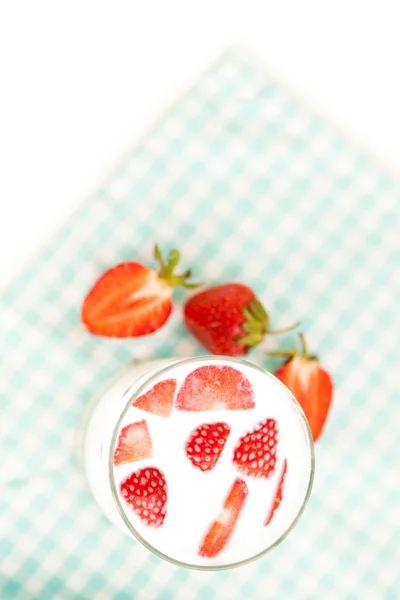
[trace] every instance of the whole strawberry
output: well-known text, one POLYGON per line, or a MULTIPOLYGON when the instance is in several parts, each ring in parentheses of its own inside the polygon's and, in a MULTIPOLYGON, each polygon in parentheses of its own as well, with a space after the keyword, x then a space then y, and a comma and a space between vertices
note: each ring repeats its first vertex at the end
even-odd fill
POLYGON ((166 322, 172 311, 173 288, 177 286, 188 288, 198 287, 188 281, 191 275, 190 270, 177 276, 174 272, 181 256, 177 250, 172 250, 164 261, 157 244, 154 249, 154 256, 160 267, 155 271, 139 263, 133 262, 127 262, 121 263, 105 272, 95 283, 84 300, 81 312, 81 320, 90 333, 101 336, 121 338, 142 336, 155 332, 166 322))
POLYGON ((251 288, 239 283, 229 283, 209 288, 194 295, 186 302, 184 309, 184 318, 186 326, 201 344, 212 354, 235 356, 241 356, 246 354, 261 342, 267 333, 282 333, 294 327, 273 331, 269 329, 270 319, 265 309, 251 288))
POLYGON ((287 352, 273 352, 270 354, 279 355, 285 355, 289 357, 287 362, 275 372, 275 376, 284 384, 288 387, 301 406, 309 423, 314 441, 318 440, 323 430, 328 414, 332 399, 333 389, 333 384, 330 376, 320 365, 316 356, 309 355, 307 349, 304 336, 300 333, 301 347, 300 353, 296 350, 287 352))

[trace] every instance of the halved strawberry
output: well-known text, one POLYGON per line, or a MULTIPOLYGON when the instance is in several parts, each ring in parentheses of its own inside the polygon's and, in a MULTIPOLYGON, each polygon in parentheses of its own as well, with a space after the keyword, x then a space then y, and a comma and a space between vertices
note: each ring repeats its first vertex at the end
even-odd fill
POLYGON ((221 422, 199 425, 190 435, 186 443, 186 455, 193 465, 203 471, 208 471, 214 469, 224 448, 230 432, 230 427, 227 423, 221 422))
POLYGON ((133 403, 135 407, 162 417, 168 417, 171 413, 173 405, 173 400, 176 388, 177 382, 175 379, 168 379, 158 383, 146 393, 136 399, 133 403))
POLYGON ((240 479, 236 479, 232 485, 217 519, 212 522, 199 549, 199 555, 208 558, 212 558, 218 555, 225 547, 232 535, 238 521, 241 512, 244 506, 248 493, 248 489, 246 483, 240 479))
POLYGON ((269 525, 272 520, 276 510, 277 510, 282 500, 284 484, 287 470, 287 460, 285 457, 283 464, 282 470, 279 479, 277 487, 275 491, 274 497, 268 514, 264 523, 265 526, 269 525))
POLYGON ((149 334, 157 330, 166 322, 172 311, 172 300, 173 288, 177 286, 196 287, 188 282, 191 272, 187 271, 181 275, 175 275, 174 270, 180 258, 178 250, 171 250, 165 262, 160 251, 155 245, 154 255, 160 266, 157 272, 135 262, 125 262, 117 265, 105 272, 96 282, 85 298, 82 306, 81 315, 82 322, 91 333, 103 336, 120 338, 141 336, 149 334))
POLYGON ((269 418, 262 421, 251 431, 240 438, 234 450, 233 462, 239 471, 249 476, 258 478, 262 477, 266 478, 272 475, 274 471, 276 462, 276 447, 278 440, 278 429, 276 419, 269 418))
POLYGON ((148 458, 152 456, 152 443, 150 434, 145 420, 129 424, 122 429, 119 436, 116 448, 114 452, 114 465, 118 466, 119 465, 148 458))
POLYGON ((314 442, 318 440, 323 430, 331 404, 333 392, 333 383, 331 377, 320 365, 316 356, 309 355, 307 349, 304 336, 300 333, 301 349, 300 353, 296 350, 285 352, 272 352, 271 354, 288 356, 289 360, 280 368, 275 372, 275 376, 284 384, 288 387, 301 406, 309 423, 314 442))
POLYGON ((160 527, 163 523, 166 515, 167 493, 167 483, 164 475, 158 468, 152 467, 146 467, 128 476, 120 485, 120 491, 125 501, 129 506, 140 518, 144 524, 154 527, 160 527))
POLYGON ((251 384, 245 375, 238 370, 226 365, 206 365, 198 368, 188 375, 183 384, 178 394, 175 407, 179 410, 192 411, 223 410, 246 410, 255 408, 254 392, 251 384))

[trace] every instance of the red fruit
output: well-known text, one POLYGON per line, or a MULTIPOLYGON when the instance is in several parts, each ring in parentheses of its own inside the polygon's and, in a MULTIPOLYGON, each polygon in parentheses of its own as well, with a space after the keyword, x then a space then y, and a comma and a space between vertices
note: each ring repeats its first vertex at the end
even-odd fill
POLYGON ((301 406, 309 423, 314 441, 317 441, 321 434, 327 418, 332 399, 333 389, 333 383, 328 373, 320 366, 316 357, 308 355, 304 340, 304 337, 300 336, 302 341, 302 355, 296 355, 280 368, 276 371, 275 375, 282 383, 286 385, 295 397, 301 406))
POLYGON ((129 506, 140 518, 144 524, 154 527, 159 527, 163 524, 166 514, 167 492, 167 484, 164 475, 158 468, 152 467, 147 467, 133 473, 120 484, 120 491, 125 501, 129 506))
POLYGON ((122 429, 120 433, 114 455, 114 465, 118 466, 122 464, 144 459, 152 456, 152 443, 149 431, 145 420, 138 422, 129 424, 122 429))
POLYGON ((267 333, 280 333, 293 328, 292 327, 273 332, 269 330, 269 317, 263 306, 249 287, 236 283, 229 283, 210 288, 196 294, 187 301, 184 308, 184 319, 187 327, 195 337, 210 353, 233 356, 240 356, 246 354, 252 348, 259 344, 267 333))
POLYGON ((198 368, 188 375, 179 391, 176 402, 176 406, 177 410, 196 411, 219 410, 242 410, 253 409, 255 406, 253 388, 246 376, 236 369, 225 365, 206 365, 198 368))
POLYGON ((160 264, 158 273, 138 263, 132 262, 126 262, 119 264, 105 272, 96 282, 85 298, 82 306, 81 315, 82 322, 91 333, 103 336, 120 338, 141 336, 149 334, 157 330, 166 322, 172 311, 172 300, 173 288, 180 285, 186 287, 196 287, 186 282, 190 276, 190 270, 181 275, 174 275, 173 271, 179 260, 179 253, 175 250, 171 250, 165 263, 163 259, 157 245, 154 252, 155 257, 160 264))
POLYGON ((278 427, 275 419, 270 418, 262 421, 250 432, 241 437, 234 450, 233 462, 238 470, 246 475, 258 478, 262 477, 267 478, 273 474, 276 462, 276 448, 278 440, 278 427))
POLYGON ((176 389, 177 381, 174 379, 168 379, 158 383, 146 393, 136 399, 133 403, 135 407, 162 417, 168 417, 172 411, 174 394, 176 389))
POLYGON ((248 489, 246 483, 240 479, 236 479, 233 484, 226 498, 222 509, 217 519, 212 522, 200 547, 199 552, 200 557, 212 558, 218 555, 225 547, 232 535, 238 521, 241 512, 244 506, 248 493, 248 489))
POLYGON ((186 443, 186 455, 193 465, 203 471, 208 471, 213 469, 216 465, 227 441, 230 431, 230 426, 222 421, 216 423, 204 424, 195 429, 190 435, 186 443))
POLYGON ((265 526, 269 525, 272 519, 282 500, 283 494, 284 483, 286 475, 287 469, 287 461, 288 460, 284 459, 283 467, 281 473, 271 506, 268 514, 264 523, 265 526))

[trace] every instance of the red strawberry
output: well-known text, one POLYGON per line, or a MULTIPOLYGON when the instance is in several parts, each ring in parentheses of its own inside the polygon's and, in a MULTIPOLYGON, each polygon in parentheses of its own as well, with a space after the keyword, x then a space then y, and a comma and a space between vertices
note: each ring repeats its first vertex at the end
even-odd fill
POLYGON ((199 552, 200 557, 212 558, 218 555, 225 547, 232 535, 238 521, 241 512, 244 506, 248 493, 248 489, 246 483, 240 479, 236 479, 233 484, 226 498, 222 509, 217 519, 212 522, 200 547, 199 552))
POLYGON ((187 282, 191 273, 187 271, 181 275, 175 275, 174 270, 180 258, 178 250, 171 250, 165 262, 157 246, 155 246, 154 254, 161 267, 156 272, 136 262, 127 262, 119 264, 105 272, 96 282, 85 298, 82 306, 81 317, 82 322, 91 333, 103 336, 120 338, 141 336, 149 334, 157 330, 166 322, 172 311, 172 303, 173 287, 180 286, 189 288, 198 286, 187 282))
POLYGON ((168 379, 158 383, 146 393, 136 399, 133 403, 135 407, 162 417, 168 417, 172 410, 173 404, 173 400, 177 383, 176 379, 168 379))
POLYGON ((150 467, 146 467, 128 476, 120 485, 120 490, 123 497, 126 502, 130 507, 140 518, 144 524, 154 527, 159 527, 163 524, 166 514, 167 492, 167 484, 164 475, 158 468, 150 467))
POLYGON ((210 353, 233 356, 240 356, 247 353, 261 342, 267 333, 282 333, 294 327, 273 331, 269 330, 269 317, 263 306, 249 287, 236 283, 229 283, 210 288, 193 295, 186 303, 184 309, 184 319, 187 327, 195 337, 210 353))
POLYGON ((319 365, 317 357, 308 355, 305 343, 304 336, 300 335, 302 347, 301 355, 296 351, 285 353, 291 355, 291 358, 279 369, 275 372, 275 376, 284 384, 288 387, 301 406, 309 423, 314 441, 317 441, 321 434, 327 418, 332 399, 333 389, 333 383, 328 373, 319 365))
POLYGON ((152 456, 152 443, 149 431, 145 420, 138 422, 129 424, 121 430, 114 454, 114 465, 118 466, 122 464, 144 459, 152 456))
POLYGON ((234 454, 233 461, 238 470, 249 476, 258 478, 262 477, 266 478, 272 475, 274 471, 276 462, 276 447, 278 440, 278 427, 275 419, 269 418, 262 421, 250 432, 240 438, 234 450, 234 454))
POLYGON ((193 465, 203 471, 208 471, 213 469, 216 465, 223 450, 230 432, 230 426, 223 422, 216 422, 202 425, 195 429, 190 435, 186 443, 186 455, 193 465))
POLYGON ((221 410, 242 410, 253 409, 255 406, 253 388, 246 376, 238 370, 226 365, 206 365, 198 368, 188 375, 183 384, 178 394, 175 407, 179 410, 194 411, 221 410))
POLYGON ((283 494, 284 483, 286 475, 287 469, 287 461, 288 460, 284 459, 283 467, 281 473, 271 506, 268 514, 264 523, 265 526, 269 525, 272 520, 276 510, 277 510, 282 500, 283 494))

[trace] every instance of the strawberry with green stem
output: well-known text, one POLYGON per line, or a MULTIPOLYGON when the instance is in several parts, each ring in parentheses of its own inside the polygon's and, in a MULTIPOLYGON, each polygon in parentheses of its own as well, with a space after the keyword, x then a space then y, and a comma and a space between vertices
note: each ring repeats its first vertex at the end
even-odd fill
POLYGON ((319 364, 317 356, 309 354, 304 336, 301 332, 299 336, 300 344, 300 350, 276 351, 269 352, 271 356, 284 357, 288 360, 275 372, 275 376, 290 390, 301 406, 309 423, 314 441, 318 440, 324 428, 332 400, 333 384, 331 377, 319 364))
POLYGON ((230 283, 212 287, 197 293, 187 300, 184 309, 184 320, 187 327, 194 336, 210 353, 215 354, 234 356, 242 356, 261 343, 267 334, 279 334, 287 332, 298 326, 298 323, 286 328, 275 330, 270 330, 270 318, 264 307, 251 288, 239 283, 230 283))
POLYGON ((101 336, 121 338, 142 336, 150 334, 158 330, 168 319, 171 314, 173 306, 173 288, 180 286, 191 289, 199 285, 189 282, 192 271, 188 270, 181 274, 176 274, 175 270, 180 259, 180 253, 175 249, 170 251, 166 259, 164 259, 158 246, 154 246, 154 257, 160 266, 156 271, 136 262, 126 262, 118 264, 104 273, 95 283, 85 298, 81 310, 81 318, 82 322, 90 333, 101 336))

